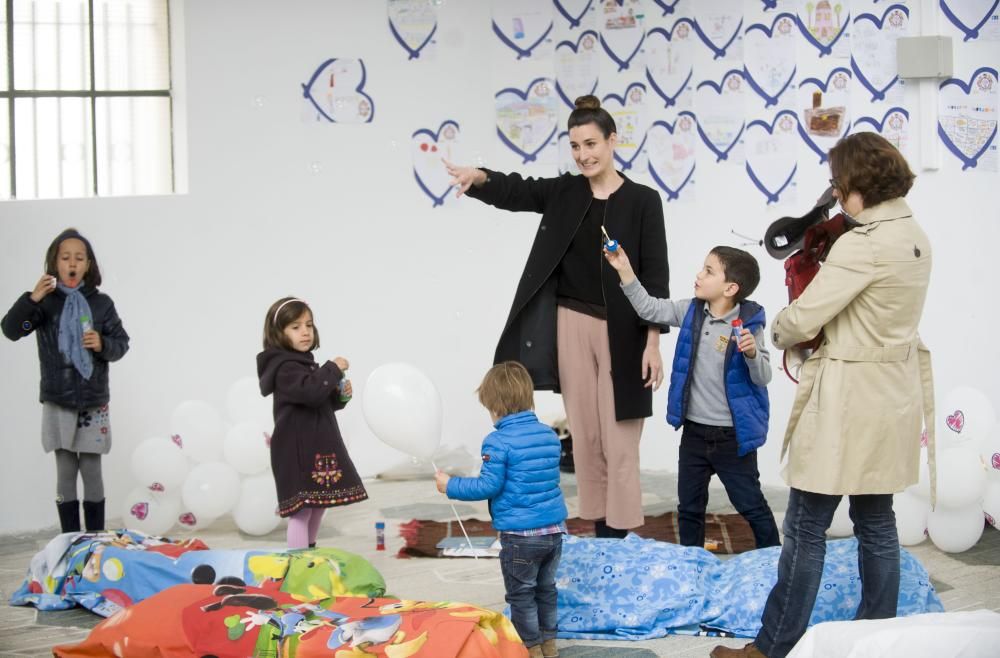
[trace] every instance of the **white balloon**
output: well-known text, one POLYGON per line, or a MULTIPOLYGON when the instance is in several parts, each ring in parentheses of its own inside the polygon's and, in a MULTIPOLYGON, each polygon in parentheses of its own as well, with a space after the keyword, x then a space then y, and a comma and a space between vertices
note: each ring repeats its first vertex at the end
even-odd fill
POLYGON ((199 463, 218 461, 222 456, 223 451, 222 440, 225 430, 221 415, 205 401, 189 400, 181 403, 173 412, 170 425, 171 438, 180 444, 182 449, 187 456, 199 463))
POLYGON ((982 504, 983 509, 987 523, 1000 530, 1000 482, 992 481, 987 485, 982 504))
POLYGON ((196 515, 211 518, 230 512, 238 499, 240 491, 239 475, 233 467, 228 464, 220 462, 209 462, 196 465, 191 471, 183 486, 182 495, 183 504, 188 510, 196 515))
POLYGON ((196 514, 186 509, 182 506, 177 518, 178 530, 185 532, 194 532, 206 528, 218 520, 214 517, 209 517, 196 514))
POLYGON ((414 366, 404 363, 389 363, 376 368, 369 376, 363 394, 362 406, 366 421, 374 434, 387 445, 418 458, 429 459, 434 455, 441 439, 442 409, 441 398, 433 382, 414 366))
POLYGON ((226 407, 229 418, 233 423, 239 423, 247 421, 269 427, 273 425, 272 410, 272 400, 261 395, 259 379, 253 377, 244 377, 239 379, 231 385, 228 391, 226 401, 226 407))
POLYGON ((155 437, 144 440, 138 444, 132 454, 131 461, 132 472, 139 483, 153 490, 179 496, 181 486, 186 478, 190 469, 190 463, 178 444, 166 438, 155 437))
POLYGON ((941 445, 946 448, 951 444, 964 442, 973 439, 987 431, 997 423, 996 411, 990 399, 977 389, 965 385, 952 390, 944 399, 944 403, 938 408, 938 436, 941 440, 941 445))
POLYGON ((248 421, 239 423, 228 430, 224 443, 224 453, 226 461, 242 474, 253 475, 266 470, 270 465, 270 433, 257 423, 248 421))
POLYGON ((827 531, 827 535, 833 537, 848 537, 854 534, 853 522, 850 518, 849 513, 849 497, 845 495, 842 498, 834 515, 831 525, 827 531))
POLYGON ((276 510, 278 504, 274 480, 270 475, 259 475, 245 478, 241 484, 239 500, 232 513, 236 525, 244 533, 256 536, 265 535, 271 532, 279 525, 281 518, 277 515, 276 510))
POLYGON ((921 543, 926 537, 927 520, 929 509, 928 502, 906 492, 893 495, 893 505, 896 521, 896 525, 900 544, 904 546, 911 546, 921 543))
POLYGON ((951 553, 959 553, 969 549, 979 541, 984 529, 984 519, 982 507, 977 503, 960 508, 953 508, 938 506, 929 512, 927 524, 928 533, 932 541, 940 550, 951 553))
POLYGON ((1000 481, 1000 424, 994 426, 979 437, 976 445, 982 461, 986 468, 991 481, 1000 481))
POLYGON ((952 508, 962 508, 980 501, 986 486, 986 472, 977 453, 964 445, 938 453, 936 461, 937 473, 937 504, 952 508))
POLYGON ((177 497, 151 491, 145 487, 139 486, 132 489, 126 496, 123 503, 122 512, 123 523, 127 528, 138 530, 151 535, 162 535, 170 530, 176 520, 180 507, 180 502, 177 497))

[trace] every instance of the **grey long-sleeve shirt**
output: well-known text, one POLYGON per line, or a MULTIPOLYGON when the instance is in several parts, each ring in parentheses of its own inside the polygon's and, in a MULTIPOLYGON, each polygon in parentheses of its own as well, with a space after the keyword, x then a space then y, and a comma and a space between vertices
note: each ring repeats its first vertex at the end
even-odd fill
MULTIPOLYGON (((732 427, 733 422, 726 395, 724 374, 725 354, 732 331, 731 321, 739 316, 740 304, 720 319, 712 316, 707 305, 693 371, 689 375, 691 379, 686 419, 707 425, 732 427)), ((621 288, 639 316, 647 321, 663 325, 680 327, 694 299, 675 300, 652 298, 636 279, 621 288)), ((753 332, 757 345, 757 355, 752 359, 742 355, 748 367, 751 381, 758 386, 765 386, 771 381, 771 368, 763 329, 758 329, 753 332)))

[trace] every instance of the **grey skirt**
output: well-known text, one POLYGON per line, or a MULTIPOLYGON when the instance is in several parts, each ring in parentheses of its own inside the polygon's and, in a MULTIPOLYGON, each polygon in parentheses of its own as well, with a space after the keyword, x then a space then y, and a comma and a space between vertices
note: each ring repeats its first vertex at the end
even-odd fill
POLYGON ((111 447, 111 434, 108 405, 92 409, 78 411, 66 408, 50 402, 44 402, 42 416, 42 443, 45 453, 60 449, 76 452, 107 454, 111 447))

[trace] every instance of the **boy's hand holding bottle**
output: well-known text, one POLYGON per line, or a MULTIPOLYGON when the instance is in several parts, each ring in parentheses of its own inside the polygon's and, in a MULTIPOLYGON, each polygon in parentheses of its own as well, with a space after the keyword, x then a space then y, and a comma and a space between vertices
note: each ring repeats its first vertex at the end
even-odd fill
POLYGON ((737 349, 747 358, 752 359, 756 358, 757 354, 756 340, 751 331, 742 327, 739 340, 737 344, 737 349))
POLYGON ((624 248, 619 244, 615 251, 610 251, 606 248, 602 249, 605 258, 609 263, 618 273, 623 284, 630 284, 636 277, 624 248))
POLYGON ((447 486, 450 476, 442 471, 438 470, 435 475, 435 481, 437 490, 441 493, 446 494, 447 490, 447 486))

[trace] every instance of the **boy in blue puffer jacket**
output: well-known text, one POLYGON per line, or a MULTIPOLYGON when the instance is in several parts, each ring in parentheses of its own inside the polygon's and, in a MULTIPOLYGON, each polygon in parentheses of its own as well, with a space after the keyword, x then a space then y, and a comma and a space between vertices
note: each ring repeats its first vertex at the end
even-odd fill
POLYGON ((713 473, 719 476, 735 509, 749 522, 758 548, 780 545, 775 519, 761 490, 756 451, 766 440, 769 417, 768 385, 772 374, 764 339, 765 314, 761 305, 747 299, 759 282, 759 267, 753 256, 742 250, 718 245, 708 255, 694 285, 694 299, 675 300, 651 298, 637 280, 623 248, 604 254, 608 262, 619 272, 623 291, 640 317, 652 323, 681 327, 676 346, 668 396, 668 421, 676 430, 683 426, 678 465, 678 523, 680 544, 703 547, 709 482, 713 473), (738 341, 733 340, 733 321, 739 319, 742 323, 738 341))
POLYGON ((496 429, 485 438, 482 445, 482 467, 479 477, 451 477, 440 471, 436 474, 437 490, 454 500, 488 500, 494 528, 501 532, 501 566, 512 622, 532 658, 551 658, 558 655, 555 642, 557 622, 555 574, 561 555, 567 509, 559 484, 560 440, 551 428, 539 422, 533 410, 533 382, 527 370, 520 363, 509 361, 494 366, 486 374, 477 391, 480 403, 488 410, 496 429))

